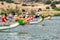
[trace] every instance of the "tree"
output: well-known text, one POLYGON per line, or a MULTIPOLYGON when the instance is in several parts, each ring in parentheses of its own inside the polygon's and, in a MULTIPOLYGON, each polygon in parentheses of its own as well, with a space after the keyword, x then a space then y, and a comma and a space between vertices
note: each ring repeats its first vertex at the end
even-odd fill
POLYGON ((36 12, 37 11, 32 9, 30 14, 33 15, 35 15, 36 12))
POLYGON ((4 0, 0 0, 1 1, 6 1, 4 0))
POLYGON ((4 0, 9 3, 13 3, 13 1, 11 0, 4 0))
POLYGON ((40 0, 35 0, 35 2, 38 2, 40 0))
POLYGON ((46 9, 50 9, 50 7, 46 7, 46 9))
POLYGON ((53 1, 51 4, 52 9, 55 9, 56 7, 56 5, 53 1))
POLYGON ((15 12, 19 15, 23 14, 22 13, 22 10, 20 9, 19 9, 15 12))
POLYGON ((2 3, 6 0, 1 0, 0 1, 2 1, 1 4, 4 5, 4 3, 2 3))
POLYGON ((60 1, 54 1, 55 4, 60 4, 60 1))
POLYGON ((51 2, 52 1, 48 0, 44 3, 47 4, 51 4, 51 2))
POLYGON ((0 10, 0 15, 4 15, 5 13, 5 11, 4 10, 0 10))
POLYGON ((15 1, 11 0, 1 0, 0 1, 2 1, 2 5, 4 1, 8 2, 9 3, 13 3, 15 1))

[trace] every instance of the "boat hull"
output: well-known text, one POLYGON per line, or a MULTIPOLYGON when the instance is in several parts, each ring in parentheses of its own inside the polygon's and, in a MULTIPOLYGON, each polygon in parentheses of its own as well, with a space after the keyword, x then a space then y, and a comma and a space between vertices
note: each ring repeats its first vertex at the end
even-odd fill
POLYGON ((18 23, 15 23, 9 26, 4 26, 0 27, 0 30, 8 29, 13 28, 19 25, 18 23))

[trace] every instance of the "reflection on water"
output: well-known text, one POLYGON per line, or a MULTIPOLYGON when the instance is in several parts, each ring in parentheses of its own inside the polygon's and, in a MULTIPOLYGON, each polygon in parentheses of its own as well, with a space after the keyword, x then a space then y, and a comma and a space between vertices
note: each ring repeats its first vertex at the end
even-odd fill
POLYGON ((45 20, 42 22, 38 24, 31 25, 27 25, 21 26, 21 25, 15 28, 10 29, 6 30, 2 30, 0 33, 0 40, 60 40, 60 17, 53 17, 52 20, 45 20), (56 21, 56 19, 57 19, 57 20, 56 21))

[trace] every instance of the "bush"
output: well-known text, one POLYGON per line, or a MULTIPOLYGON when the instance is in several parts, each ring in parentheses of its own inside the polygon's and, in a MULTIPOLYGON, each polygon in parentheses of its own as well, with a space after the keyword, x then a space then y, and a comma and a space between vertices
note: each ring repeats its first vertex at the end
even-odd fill
POLYGON ((60 16, 60 13, 58 13, 53 16, 60 16))
POLYGON ((60 8, 55 8, 56 11, 60 11, 60 8))
POLYGON ((35 10, 31 10, 31 14, 30 12, 31 15, 35 15, 36 11, 35 10))
POLYGON ((2 5, 4 5, 4 2, 1 2, 2 5))
POLYGON ((12 15, 15 15, 15 11, 11 11, 12 15))
POLYGON ((14 10, 16 9, 9 8, 8 7, 7 12, 8 14, 12 13, 14 16, 16 11, 14 10))
POLYGON ((60 1, 54 1, 55 4, 60 4, 60 1))
POLYGON ((1 1, 6 1, 4 0, 0 0, 1 1))
POLYGON ((51 4, 51 2, 52 1, 48 0, 44 3, 47 4, 51 4))
POLYGON ((27 6, 27 4, 22 4, 22 6, 27 6))
POLYGON ((17 13, 19 16, 22 12, 23 11, 17 8, 17 9, 8 8, 10 9, 7 9, 7 13, 10 14, 11 12, 13 16, 14 15, 17 13))
POLYGON ((4 5, 4 1, 6 0, 0 0, 2 5, 4 5))
POLYGON ((46 9, 50 9, 50 7, 46 7, 46 9))
POLYGON ((0 14, 3 15, 5 14, 5 11, 1 10, 0 9, 0 14))
POLYGON ((37 10, 42 11, 42 9, 40 8, 37 10))
POLYGON ((13 3, 15 1, 9 0, 0 0, 0 1, 4 2, 2 1, 5 1, 9 3, 13 3))
POLYGON ((22 14, 22 10, 18 9, 17 11, 18 15, 22 14))
POLYGON ((51 4, 52 9, 55 9, 56 8, 56 4, 54 2, 52 3, 51 4))
POLYGON ((32 4, 31 6, 33 7, 36 6, 32 4))
POLYGON ((9 0, 4 0, 9 3, 13 3, 15 1, 9 0))

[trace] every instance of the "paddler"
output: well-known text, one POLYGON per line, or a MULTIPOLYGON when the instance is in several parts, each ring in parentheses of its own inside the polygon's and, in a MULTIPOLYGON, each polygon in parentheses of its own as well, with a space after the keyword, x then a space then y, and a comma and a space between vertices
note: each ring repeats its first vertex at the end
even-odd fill
POLYGON ((5 14, 4 16, 3 14, 2 21, 2 22, 6 22, 7 20, 7 14, 5 14))
POLYGON ((3 15, 1 21, 2 19, 2 25, 7 25, 5 24, 9 25, 9 23, 7 24, 8 21, 7 14, 5 14, 3 15))
POLYGON ((9 20, 12 21, 13 21, 13 16, 11 12, 8 16, 9 20))
POLYGON ((37 12, 35 17, 37 18, 40 17, 40 10, 37 11, 39 12, 37 12))
POLYGON ((20 19, 18 21, 19 24, 22 25, 30 23, 28 22, 27 19, 20 17, 20 19))
POLYGON ((14 16, 15 22, 18 22, 19 18, 19 16, 17 15, 14 16))
POLYGON ((29 22, 26 18, 24 21, 25 24, 28 24, 29 22))
POLYGON ((22 9, 22 17, 25 18, 26 17, 26 13, 24 9, 22 9))
POLYGON ((30 17, 29 16, 29 13, 27 11, 25 19, 26 18, 30 17))

